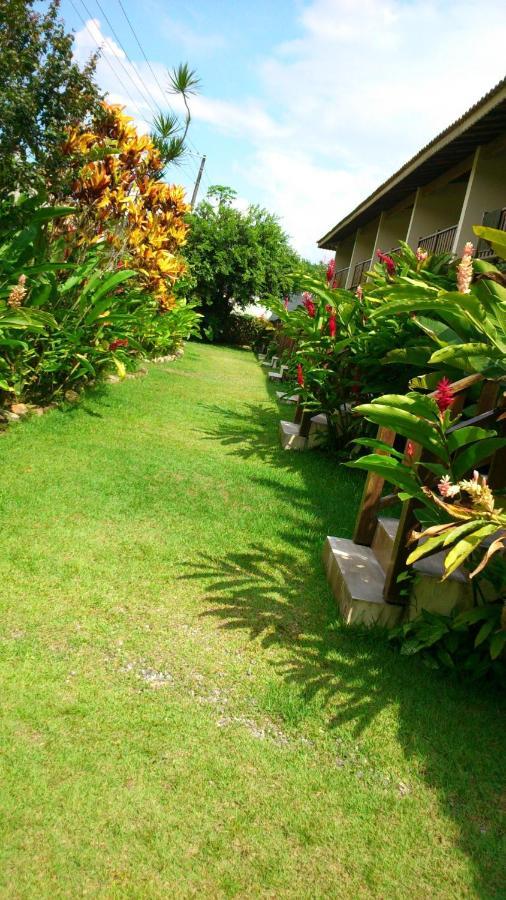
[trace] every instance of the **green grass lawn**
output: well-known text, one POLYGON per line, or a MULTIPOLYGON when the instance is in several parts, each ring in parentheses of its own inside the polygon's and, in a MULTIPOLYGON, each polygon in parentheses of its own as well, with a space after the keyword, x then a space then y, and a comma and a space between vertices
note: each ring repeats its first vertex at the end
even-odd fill
POLYGON ((505 896, 506 731, 504 698, 489 687, 466 687, 391 652, 381 634, 342 629, 322 570, 321 549, 326 533, 349 537, 360 495, 361 479, 321 453, 282 453, 277 444, 278 410, 266 387, 264 373, 250 353, 190 344, 183 360, 150 370, 146 378, 115 385, 69 409, 15 426, 0 438, 1 481, 0 630, 1 733, 0 896, 9 898, 86 897, 500 898, 505 896))

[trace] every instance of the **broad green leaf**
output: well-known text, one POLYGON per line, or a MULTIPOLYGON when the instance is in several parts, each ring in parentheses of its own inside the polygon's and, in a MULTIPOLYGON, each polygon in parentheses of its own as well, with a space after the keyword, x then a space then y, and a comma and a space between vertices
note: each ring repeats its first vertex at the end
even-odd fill
POLYGON ((491 437, 479 441, 463 450, 459 453, 453 461, 452 466, 454 477, 457 481, 469 472, 476 468, 481 462, 489 457, 498 449, 506 445, 506 438, 491 437))
POLYGON ((104 294, 110 292, 123 282, 131 278, 137 274, 134 270, 122 269, 107 276, 101 281, 100 286, 95 292, 93 300, 94 304, 100 300, 104 294))
POLYGON ((348 467, 360 469, 374 473, 384 478, 384 479, 408 492, 412 496, 417 496, 424 500, 424 495, 421 491, 410 469, 397 460, 390 457, 377 454, 372 454, 346 463, 348 467))
POLYGON ((418 543, 417 547, 411 552, 407 558, 407 564, 411 565, 419 559, 430 554, 442 546, 446 533, 445 533, 428 538, 418 543))
POLYGON ((435 428, 429 423, 405 409, 398 409, 393 406, 383 405, 379 401, 369 404, 361 404, 354 409, 373 423, 387 427, 420 445, 447 462, 447 455, 445 447, 435 428))
POLYGON ((497 659, 504 649, 506 645, 506 631, 500 631, 494 635, 491 639, 490 644, 490 655, 492 659, 497 659))
POLYGON ((432 398, 417 392, 409 392, 406 394, 385 394, 371 402, 377 404, 384 406, 390 406, 399 409, 403 409, 410 413, 426 418, 437 424, 439 418, 437 406, 432 398))
POLYGON ((482 526, 475 531, 467 535, 454 546, 448 553, 445 559, 445 565, 444 580, 464 563, 467 558, 482 542, 487 537, 497 531, 497 524, 490 524, 482 526))
POLYGON ((490 620, 483 623, 475 639, 474 646, 477 647, 486 640, 486 639, 496 627, 496 623, 497 624, 494 620, 490 620))
POLYGON ((488 227, 475 225, 473 228, 474 233, 479 237, 489 242, 492 246, 495 253, 503 259, 506 259, 506 233, 501 230, 488 227))
POLYGON ((491 437, 496 435, 496 432, 486 430, 477 426, 471 426, 462 425, 453 428, 447 435, 447 443, 450 454, 470 443, 491 437))
POLYGON ((361 437, 352 440, 351 443, 355 443, 372 449, 381 450, 387 455, 393 456, 400 460, 404 460, 404 454, 396 450, 387 443, 377 439, 361 437))

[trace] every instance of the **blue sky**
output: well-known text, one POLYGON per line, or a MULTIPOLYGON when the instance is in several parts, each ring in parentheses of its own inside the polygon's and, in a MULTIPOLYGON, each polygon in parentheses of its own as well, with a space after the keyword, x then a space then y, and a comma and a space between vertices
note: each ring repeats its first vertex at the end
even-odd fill
POLYGON ((202 80, 201 93, 193 99, 192 152, 182 168, 171 170, 171 177, 192 190, 200 152, 208 156, 201 196, 211 183, 229 184, 238 192, 238 204, 259 203, 278 215, 297 250, 315 260, 325 255, 316 249, 316 240, 433 136, 460 115, 504 75, 504 47, 506 43, 506 8, 502 0, 490 0, 483 15, 478 4, 459 0, 255 0, 198 0, 176 3, 159 0, 121 0, 150 64, 145 60, 117 0, 62 0, 61 10, 68 26, 76 32, 76 54, 82 61, 99 43, 104 51, 98 67, 98 81, 114 102, 123 102, 142 130, 147 130, 155 108, 178 103, 162 89, 167 83, 167 69, 184 60, 197 70, 202 80))

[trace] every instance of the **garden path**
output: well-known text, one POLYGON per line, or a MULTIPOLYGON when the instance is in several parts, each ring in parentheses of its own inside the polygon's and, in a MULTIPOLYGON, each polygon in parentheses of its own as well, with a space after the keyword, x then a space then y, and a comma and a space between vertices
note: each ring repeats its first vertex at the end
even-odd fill
POLYGON ((322 453, 284 455, 277 444, 278 411, 254 356, 243 351, 192 344, 181 361, 151 368, 146 378, 109 386, 73 407, 14 427, 0 438, 1 481, 0 494, 0 676, 2 685, 0 835, 0 893, 4 896, 209 897, 500 897, 505 881, 501 823, 506 808, 504 700, 488 689, 463 687, 391 652, 380 636, 341 629, 319 557, 326 533, 349 536, 360 492, 359 478, 322 453))

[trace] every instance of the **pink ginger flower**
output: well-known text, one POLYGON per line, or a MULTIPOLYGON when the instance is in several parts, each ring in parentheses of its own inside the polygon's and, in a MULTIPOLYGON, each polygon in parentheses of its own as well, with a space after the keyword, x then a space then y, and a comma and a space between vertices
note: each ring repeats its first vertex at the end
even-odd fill
POLYGON ((388 254, 384 253, 378 248, 377 253, 378 259, 386 266, 387 272, 390 276, 394 275, 396 270, 394 261, 388 254))
POLYGON ((473 243, 467 242, 464 248, 464 252, 461 261, 457 267, 457 288, 460 293, 466 294, 470 293, 470 289, 473 273, 473 268, 472 259, 474 251, 473 243))
POLYGON ((335 313, 334 313, 330 315, 329 320, 329 333, 331 338, 335 338, 336 336, 336 320, 335 313))
POLYGON ((441 496, 445 498, 450 498, 454 497, 460 490, 459 486, 452 484, 451 480, 449 475, 443 476, 438 484, 438 489, 441 496))
POLYGON ((408 458, 411 459, 413 458, 415 450, 415 446, 413 442, 412 441, 408 439, 407 444, 406 442, 405 452, 408 458))
POLYGON ((363 290, 361 286, 362 285, 358 285, 355 292, 355 295, 360 302, 363 300, 363 290))
POLYGON ((299 363, 297 366, 297 380, 298 384, 302 389, 304 386, 304 377, 302 364, 299 363))
POLYGON ((428 259, 429 254, 428 252, 424 250, 420 247, 418 247, 416 253, 416 257, 419 262, 423 262, 428 259))
POLYGON ((443 413, 452 406, 454 399, 453 389, 448 378, 443 378, 438 382, 434 398, 441 413, 443 413))
POLYGON ((285 310, 287 310, 288 312, 289 300, 289 296, 285 296, 284 299, 284 304, 285 310))

